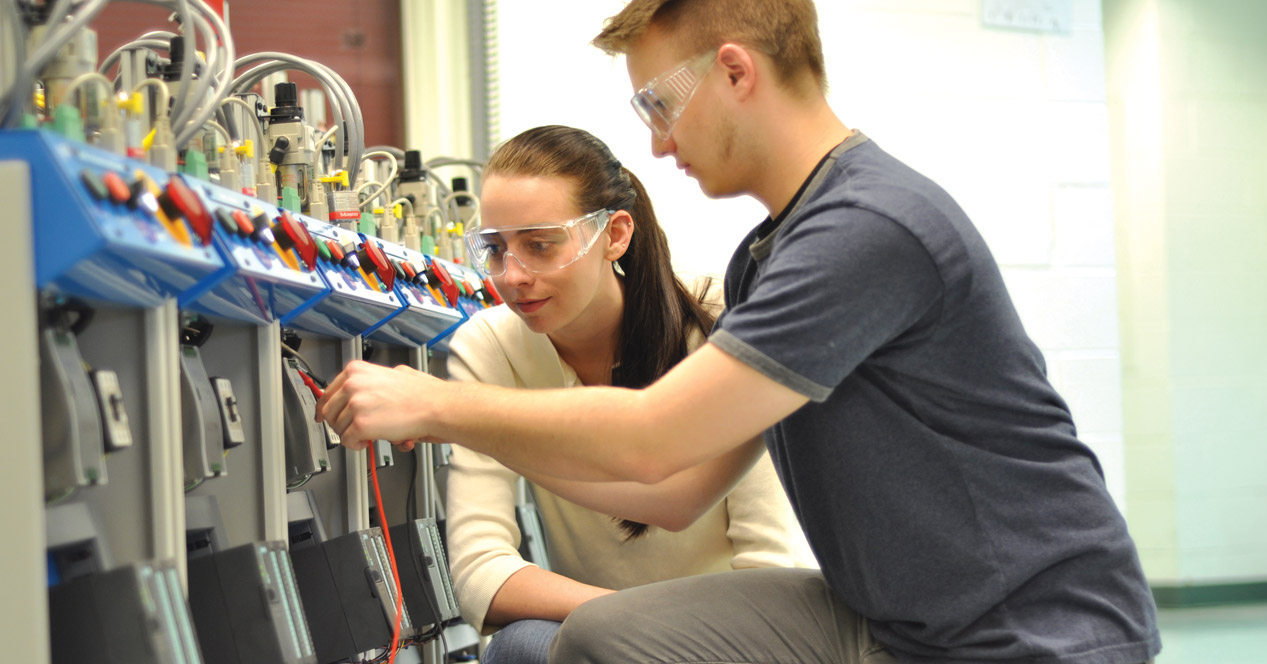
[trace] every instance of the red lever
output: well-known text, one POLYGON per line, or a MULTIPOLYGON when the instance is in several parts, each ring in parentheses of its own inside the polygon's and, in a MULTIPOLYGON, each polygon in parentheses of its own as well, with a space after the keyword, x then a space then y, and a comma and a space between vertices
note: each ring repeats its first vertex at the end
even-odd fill
POLYGON ((285 249, 295 248, 300 257, 310 270, 315 269, 318 256, 318 249, 313 239, 305 226, 286 210, 281 210, 279 222, 282 231, 278 236, 278 242, 285 249))
POLYGON ((430 264, 440 284, 441 291, 446 297, 452 306, 456 306, 459 296, 458 287, 447 270, 439 260, 430 260, 430 264))
POLYGON ((173 176, 169 180, 158 200, 165 213, 172 218, 179 216, 186 220, 203 245, 209 245, 212 239, 214 222, 210 214, 197 196, 179 176, 173 176))
POLYGON ((360 247, 358 254, 363 266, 367 261, 372 266, 375 272, 388 290, 393 289, 396 276, 395 271, 385 253, 372 241, 366 241, 360 247))
POLYGON ((504 303, 504 302, 493 285, 491 278, 485 277, 483 280, 486 292, 491 296, 495 304, 499 305, 504 303))

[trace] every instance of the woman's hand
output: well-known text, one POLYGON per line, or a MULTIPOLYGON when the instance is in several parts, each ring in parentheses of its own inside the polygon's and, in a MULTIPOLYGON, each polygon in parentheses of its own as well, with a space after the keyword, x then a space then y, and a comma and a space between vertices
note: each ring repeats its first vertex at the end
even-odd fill
POLYGON ((375 440, 382 439, 392 441, 403 450, 412 449, 415 442, 429 442, 427 408, 431 396, 445 388, 444 381, 405 366, 389 368, 362 361, 353 361, 332 381, 317 404, 317 421, 327 421, 340 436, 344 446, 354 450, 362 450, 375 440))

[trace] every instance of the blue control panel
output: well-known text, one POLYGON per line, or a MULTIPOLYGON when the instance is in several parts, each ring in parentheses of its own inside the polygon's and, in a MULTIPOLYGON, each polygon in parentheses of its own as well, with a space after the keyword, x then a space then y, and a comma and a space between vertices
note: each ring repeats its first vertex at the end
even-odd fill
POLYGON ((370 246, 377 250, 377 240, 367 245, 364 236, 311 218, 298 216, 318 246, 316 269, 331 287, 327 293, 281 319, 283 326, 337 338, 349 338, 360 335, 385 320, 398 314, 406 306, 398 294, 373 265, 370 246))
POLYGON ((215 223, 215 245, 235 271, 221 281, 184 293, 178 302, 181 309, 248 323, 265 324, 286 316, 330 292, 330 286, 310 264, 311 250, 304 245, 314 241, 295 227, 296 219, 277 207, 210 183, 190 181, 190 186, 199 196, 215 223))
POLYGON ((490 297, 478 287, 480 275, 460 266, 309 218, 214 184, 165 173, 146 164, 39 130, 0 132, 0 160, 24 160, 31 170, 37 284, 41 289, 115 306, 155 307, 174 297, 180 309, 217 319, 256 325, 280 321, 282 326, 336 338, 363 337, 407 347, 435 346, 473 312, 489 306, 490 297))
POLYGON ((36 283, 39 288, 100 302, 150 308, 206 282, 222 279, 230 269, 212 242, 212 231, 198 211, 183 207, 190 202, 183 180, 141 162, 68 140, 44 130, 0 131, 0 160, 21 160, 30 165, 33 207, 36 283))
POLYGON ((369 339, 397 345, 416 346, 432 343, 445 336, 468 318, 465 311, 449 306, 443 293, 433 285, 427 275, 428 257, 420 253, 398 245, 384 244, 382 248, 396 275, 394 286, 399 296, 407 305, 405 310, 373 327, 364 335, 369 339))

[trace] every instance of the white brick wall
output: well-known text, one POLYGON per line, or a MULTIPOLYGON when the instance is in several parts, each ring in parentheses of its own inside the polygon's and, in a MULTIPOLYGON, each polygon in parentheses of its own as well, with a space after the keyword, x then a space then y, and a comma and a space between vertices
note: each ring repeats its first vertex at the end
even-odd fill
POLYGON ((1157 582, 1177 584, 1259 581, 1267 577, 1267 405, 1267 359, 1261 348, 1267 336, 1267 264, 1262 259, 1267 243, 1267 161, 1263 158, 1267 134, 1267 42, 1263 38, 1267 7, 1261 0, 1106 0, 1114 130, 1122 139, 1113 147, 1120 223, 1127 241, 1121 248, 1125 423, 1131 512, 1144 526, 1137 535, 1146 572, 1157 582))

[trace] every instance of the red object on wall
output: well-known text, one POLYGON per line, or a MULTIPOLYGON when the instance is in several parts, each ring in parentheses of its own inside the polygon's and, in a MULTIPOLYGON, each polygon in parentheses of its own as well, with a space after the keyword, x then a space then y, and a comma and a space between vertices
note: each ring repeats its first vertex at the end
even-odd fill
MULTIPOLYGON (((223 16, 227 11, 230 30, 238 56, 264 51, 280 51, 316 61, 328 66, 345 79, 358 99, 363 115, 367 146, 384 144, 404 147, 404 129, 402 95, 402 50, 400 0, 359 0, 355 2, 324 0, 294 0, 244 1, 207 0, 209 5, 223 16)), ((177 25, 168 22, 169 12, 152 6, 135 3, 109 3, 90 25, 98 34, 98 51, 101 59, 118 47, 151 30, 180 31, 177 25)), ((286 74, 302 89, 320 89, 319 83, 304 74, 292 71, 286 74)), ((333 122, 333 113, 327 109, 326 118, 333 122)))

